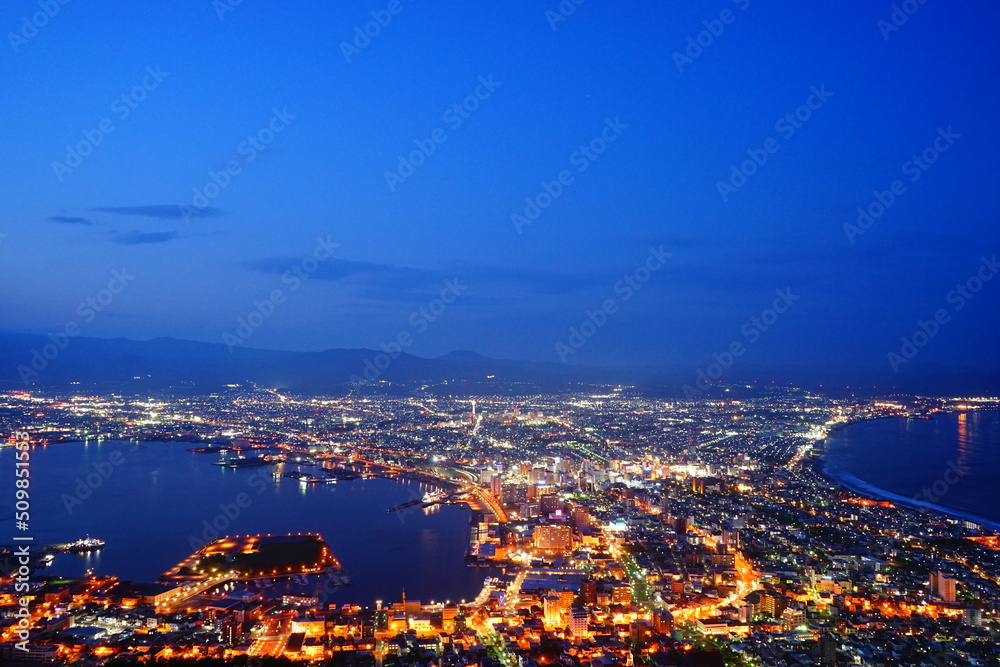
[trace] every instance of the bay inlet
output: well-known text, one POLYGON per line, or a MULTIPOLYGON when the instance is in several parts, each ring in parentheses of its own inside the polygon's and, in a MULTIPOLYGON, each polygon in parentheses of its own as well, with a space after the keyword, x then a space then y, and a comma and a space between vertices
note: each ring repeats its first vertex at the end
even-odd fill
MULTIPOLYGON (((215 465, 219 455, 187 452, 192 443, 162 442, 91 441, 53 444, 32 449, 33 529, 35 543, 69 542, 87 535, 107 541, 104 549, 86 554, 60 554, 40 575, 82 576, 87 570, 138 582, 153 581, 204 543, 222 535, 320 533, 354 582, 329 596, 329 602, 372 605, 375 600, 398 600, 404 588, 409 600, 473 599, 492 570, 468 567, 465 560, 469 539, 470 511, 463 506, 449 505, 387 513, 387 509, 421 496, 431 487, 403 479, 360 479, 332 484, 306 484, 273 475, 271 466, 232 469, 215 465)), ((13 470, 13 447, 0 450, 1 469, 13 470)), ((13 516, 0 516, 0 523, 13 525, 13 516)))
POLYGON ((827 439, 824 472, 844 485, 859 492, 914 506, 928 507, 1000 530, 1000 498, 995 481, 1000 477, 1000 412, 993 410, 971 410, 934 415, 929 418, 889 418, 857 423, 838 430, 827 439))

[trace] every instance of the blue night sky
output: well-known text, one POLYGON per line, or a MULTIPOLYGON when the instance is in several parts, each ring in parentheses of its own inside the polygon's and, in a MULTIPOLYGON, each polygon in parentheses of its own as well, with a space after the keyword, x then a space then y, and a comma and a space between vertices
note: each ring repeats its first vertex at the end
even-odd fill
POLYGON ((887 357, 940 309, 948 316, 910 365, 996 370, 1000 282, 989 259, 998 251, 999 7, 929 0, 891 32, 892 2, 809 3, 714 0, 670 3, 586 1, 557 22, 558 2, 276 1, 68 2, 39 29, 24 26, 39 9, 38 1, 11 0, 0 9, 4 150, 0 158, 4 210, 0 225, 0 329, 45 334, 77 321, 86 336, 146 339, 167 336, 218 343, 277 289, 281 301, 242 344, 273 349, 375 348, 408 332, 411 353, 431 357, 462 348, 495 357, 560 361, 556 346, 609 299, 614 311, 567 360, 587 364, 703 364, 738 340, 752 363, 845 364, 888 369, 887 357), (79 310, 123 269, 135 278, 88 322, 79 310), (754 324, 787 288, 797 299, 758 336, 754 324), (898 180, 894 201, 862 230, 855 220, 898 180), (456 279, 460 295, 431 321, 419 315, 456 279), (372 12, 392 20, 357 47, 355 28, 373 21, 372 12), (952 290, 982 287, 967 299, 952 290), (911 162, 926 151, 934 164, 911 162), (650 247, 671 257, 650 260, 650 247), (399 167, 413 153, 418 167, 399 167))

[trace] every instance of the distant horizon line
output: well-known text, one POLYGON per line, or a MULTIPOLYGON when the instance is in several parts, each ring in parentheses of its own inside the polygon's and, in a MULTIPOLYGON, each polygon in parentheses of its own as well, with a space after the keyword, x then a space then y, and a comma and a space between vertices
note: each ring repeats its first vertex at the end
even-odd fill
MULTIPOLYGON (((683 362, 679 361, 645 365, 622 363, 577 363, 535 359, 491 356, 468 348, 456 348, 435 356, 425 356, 402 350, 399 355, 429 361, 444 360, 455 355, 473 355, 485 361, 492 361, 599 370, 694 372, 698 370, 696 362, 683 362)), ((809 364, 800 362, 783 361, 779 362, 744 362, 739 365, 744 369, 768 369, 772 372, 849 372, 868 375, 873 378, 884 375, 873 365, 855 365, 845 362, 828 362, 809 364)), ((958 367, 945 367, 933 364, 914 367, 913 371, 901 377, 915 379, 927 379, 959 375, 988 376, 1000 373, 1000 367, 991 369, 977 369, 958 367)), ((82 335, 76 338, 103 341, 123 340, 135 343, 150 343, 160 340, 224 348, 226 343, 163 335, 154 335, 147 338, 136 338, 125 335, 110 336, 82 335)), ((305 349, 296 349, 284 347, 257 347, 241 345, 242 349, 252 351, 297 354, 320 354, 328 352, 351 352, 378 353, 383 352, 377 347, 329 347, 305 349)), ((41 332, 0 327, 0 334, 46 337, 51 332, 41 332)), ((722 385, 728 382, 737 384, 751 380, 732 378, 721 378, 722 385)))

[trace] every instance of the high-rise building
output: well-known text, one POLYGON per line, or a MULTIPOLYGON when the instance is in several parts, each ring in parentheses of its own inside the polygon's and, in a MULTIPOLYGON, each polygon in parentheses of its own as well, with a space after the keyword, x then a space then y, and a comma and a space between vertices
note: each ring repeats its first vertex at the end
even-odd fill
POLYGON ((627 605, 632 603, 632 590, 631 586, 625 585, 615 585, 612 589, 612 604, 621 605, 627 605))
POLYGON ((491 493, 496 499, 498 503, 503 504, 502 476, 499 474, 493 474, 491 481, 491 493))
POLYGON ((784 596, 778 593, 770 593, 766 592, 760 594, 760 610, 772 618, 776 619, 780 618, 785 609, 787 608, 789 600, 784 596))
POLYGON ((823 634, 818 638, 817 653, 818 664, 825 667, 836 665, 837 653, 837 645, 836 638, 830 634, 823 634))
POLYGON ((542 515, 547 516, 563 508, 563 505, 557 494, 546 494, 541 496, 539 500, 540 504, 540 510, 542 515))
POLYGON ((581 580, 581 599, 584 605, 597 605, 597 581, 588 577, 581 580))
POLYGON ((546 483, 537 483, 529 486, 527 499, 530 501, 537 501, 543 496, 550 493, 552 487, 546 483))
POLYGON ((533 544, 536 548, 548 551, 560 551, 569 549, 572 545, 572 531, 571 527, 564 525, 539 525, 534 528, 533 537, 533 544))
POLYGON ((588 635, 588 625, 589 615, 587 611, 583 609, 574 607, 570 612, 569 621, 569 628, 574 637, 582 637, 588 635))
POLYGON ((521 518, 528 518, 537 517, 539 513, 538 503, 524 503, 520 505, 518 512, 521 518))
POLYGON ((547 629, 554 628, 562 626, 561 611, 561 600, 556 594, 550 594, 543 599, 543 620, 544 624, 547 629))
POLYGON ((673 616, 668 610, 662 609, 657 609, 652 612, 652 625, 654 630, 660 634, 668 634, 673 631, 674 625, 673 616))
POLYGON ((975 608, 967 608, 963 610, 963 620, 964 624, 974 627, 982 627, 982 610, 975 608))
POLYGON ((956 580, 948 577, 940 572, 931 573, 930 582, 931 594, 939 598, 947 603, 951 603, 955 602, 957 598, 956 591, 956 580))
POLYGON ((957 600, 956 580, 944 577, 939 580, 939 589, 940 597, 947 603, 953 603, 957 600))

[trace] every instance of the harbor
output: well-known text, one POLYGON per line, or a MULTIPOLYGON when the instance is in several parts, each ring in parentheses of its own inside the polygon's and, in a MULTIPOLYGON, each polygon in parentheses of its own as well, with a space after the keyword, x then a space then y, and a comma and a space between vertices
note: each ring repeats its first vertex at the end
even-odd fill
POLYGON ((70 543, 50 543, 34 548, 24 544, 0 546, 0 572, 14 572, 20 567, 26 565, 32 572, 45 568, 54 560, 55 556, 62 553, 83 554, 101 550, 105 545, 105 541, 87 536, 70 543), (22 563, 23 550, 27 546, 29 563, 22 563))

